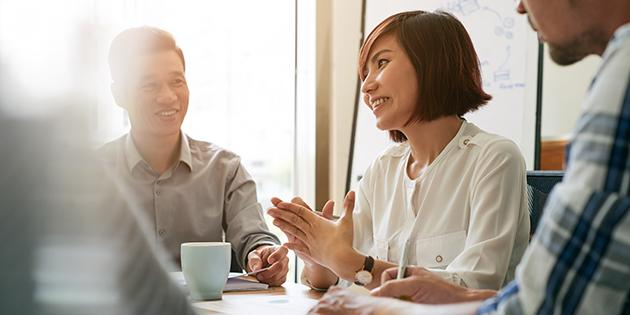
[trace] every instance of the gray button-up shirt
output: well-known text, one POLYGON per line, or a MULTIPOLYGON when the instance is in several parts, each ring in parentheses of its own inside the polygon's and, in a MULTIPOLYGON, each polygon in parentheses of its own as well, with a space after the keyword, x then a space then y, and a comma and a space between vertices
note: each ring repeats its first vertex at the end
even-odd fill
POLYGON ((229 241, 241 265, 245 266, 248 253, 258 246, 265 244, 279 244, 279 239, 269 231, 263 217, 262 208, 257 199, 255 182, 240 163, 240 157, 213 144, 192 139, 182 132, 182 137, 179 161, 161 175, 154 171, 139 153, 130 134, 105 144, 99 151, 106 165, 127 183, 142 209, 153 226, 156 240, 160 242, 179 266, 181 243, 195 241, 229 241))

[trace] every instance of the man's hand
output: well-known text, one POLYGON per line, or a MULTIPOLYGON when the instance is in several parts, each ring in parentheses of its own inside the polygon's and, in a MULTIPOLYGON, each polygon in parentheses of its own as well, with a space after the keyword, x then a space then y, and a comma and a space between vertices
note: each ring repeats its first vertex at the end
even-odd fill
POLYGON ((415 304, 395 299, 352 294, 351 290, 332 287, 309 312, 308 314, 353 315, 391 315, 395 314, 418 315, 470 315, 475 314, 482 302, 459 303, 457 304, 437 305, 415 304))
POLYGON ((289 260, 287 256, 288 251, 286 247, 282 246, 261 245, 248 254, 247 269, 248 272, 259 270, 263 268, 270 267, 268 270, 258 273, 255 277, 261 282, 266 283, 272 286, 280 286, 285 282, 288 271, 288 264, 289 260))
POLYGON ((496 291, 490 290, 474 290, 465 288, 454 284, 445 280, 424 268, 420 267, 408 267, 406 270, 405 278, 400 280, 395 280, 397 275, 397 268, 391 268, 382 273, 382 285, 371 292, 372 296, 411 299, 413 303, 434 304, 439 304, 456 303, 480 300, 496 295, 496 291))

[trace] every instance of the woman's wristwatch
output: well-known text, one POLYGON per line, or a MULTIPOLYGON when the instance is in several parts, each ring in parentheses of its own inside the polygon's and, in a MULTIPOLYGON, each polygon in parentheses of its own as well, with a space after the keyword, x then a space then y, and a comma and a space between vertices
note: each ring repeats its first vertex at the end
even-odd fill
POLYGON ((364 286, 372 282, 373 278, 372 274, 372 270, 374 266, 374 260, 375 259, 370 256, 366 256, 365 260, 364 261, 363 267, 355 273, 355 282, 353 282, 357 285, 364 286))

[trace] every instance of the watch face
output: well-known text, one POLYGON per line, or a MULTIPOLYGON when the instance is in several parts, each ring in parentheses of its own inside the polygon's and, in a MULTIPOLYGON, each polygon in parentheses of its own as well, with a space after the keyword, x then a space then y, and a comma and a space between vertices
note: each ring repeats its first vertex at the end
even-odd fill
POLYGON ((357 282, 363 285, 366 285, 372 282, 372 274, 369 272, 365 270, 360 270, 362 271, 357 272, 355 276, 356 282, 357 282))

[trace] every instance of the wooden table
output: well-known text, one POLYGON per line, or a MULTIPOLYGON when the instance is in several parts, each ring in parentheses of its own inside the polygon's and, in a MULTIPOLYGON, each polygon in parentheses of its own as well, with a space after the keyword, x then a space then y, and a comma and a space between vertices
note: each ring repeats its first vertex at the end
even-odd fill
POLYGON ((270 314, 277 315, 292 314, 290 315, 305 314, 312 307, 323 294, 323 293, 312 290, 308 287, 300 284, 292 283, 286 283, 281 287, 270 288, 266 290, 256 291, 225 292, 221 301, 205 301, 193 303, 194 307, 202 314, 230 314, 261 315, 270 314))
MULTIPOLYGON (((224 293, 222 301, 206 301, 193 303, 193 306, 202 314, 229 314, 252 315, 264 315, 268 314, 277 315, 295 315, 306 314, 310 308, 314 306, 323 293, 312 290, 304 285, 292 283, 286 283, 281 287, 272 288, 262 291, 250 291, 232 292, 224 293)), ((415 304, 415 311, 428 315, 473 315, 482 303, 482 301, 475 301, 466 303, 437 305, 429 305, 415 304)))

